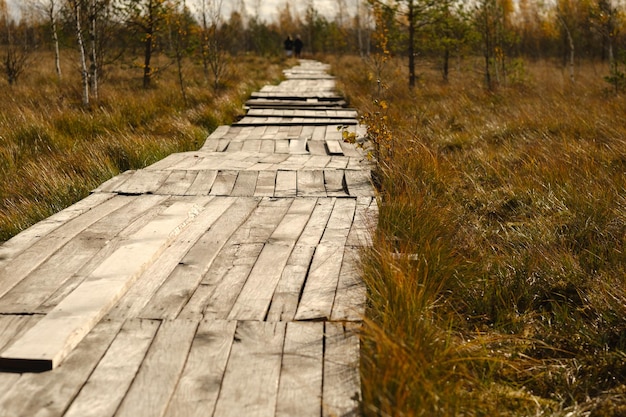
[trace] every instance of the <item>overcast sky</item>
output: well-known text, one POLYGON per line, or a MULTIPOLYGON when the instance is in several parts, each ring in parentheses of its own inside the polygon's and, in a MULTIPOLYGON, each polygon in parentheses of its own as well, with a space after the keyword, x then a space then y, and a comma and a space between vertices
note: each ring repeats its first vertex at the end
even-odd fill
MULTIPOLYGON (((275 20, 278 14, 278 11, 283 9, 286 2, 289 2, 292 11, 297 11, 302 15, 308 4, 312 2, 316 10, 328 18, 333 18, 336 13, 337 0, 260 0, 260 14, 262 19, 269 22, 275 20)), ((231 8, 238 4, 238 0, 222 0, 224 11, 228 16, 231 8)), ((255 6, 258 0, 244 0, 249 16, 256 13, 255 6)), ((8 0, 7 2, 11 10, 15 15, 20 6, 24 2, 21 0, 8 0)), ((347 6, 350 14, 354 13, 353 11, 356 7, 357 0, 344 0, 347 6)), ((189 5, 193 4, 195 0, 186 0, 189 5)))

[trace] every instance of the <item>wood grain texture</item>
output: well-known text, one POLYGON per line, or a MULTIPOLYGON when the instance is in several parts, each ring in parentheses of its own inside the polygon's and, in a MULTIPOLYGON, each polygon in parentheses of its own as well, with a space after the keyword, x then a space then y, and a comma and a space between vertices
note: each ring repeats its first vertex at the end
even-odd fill
POLYGON ((0 393, 0 409, 5 416, 61 416, 89 377, 119 331, 122 323, 105 321, 96 326, 81 343, 80 348, 71 352, 64 364, 53 372, 23 374, 9 390, 0 393))
POLYGON ((0 312, 7 313, 31 313, 36 311, 38 307, 54 294, 67 280, 80 279, 80 271, 119 234, 128 225, 158 204, 165 201, 166 197, 149 196, 131 197, 122 197, 118 199, 127 199, 129 203, 86 228, 61 248, 4 296, 0 298, 0 312))
POLYGON ((344 323, 326 322, 325 327, 325 344, 322 417, 347 416, 360 416, 359 407, 361 396, 361 391, 359 373, 359 340, 357 332, 359 325, 352 323, 344 323))
POLYGON ((199 322, 189 320, 176 320, 174 321, 164 321, 161 325, 153 342, 129 390, 116 414, 117 417, 134 417, 143 415, 156 417, 163 416, 179 381, 189 353, 199 322))
POLYGON ((165 415, 173 417, 203 417, 212 415, 221 389, 222 382, 228 359, 229 359, 237 325, 235 321, 223 321, 205 320, 200 323, 197 333, 194 338, 186 364, 169 406, 165 415))
POLYGON ((216 406, 214 417, 238 416, 257 417, 274 415, 276 406, 285 332, 285 323, 247 322, 239 322, 235 336, 230 357, 225 372, 221 390, 216 406))
POLYGON ((0 298, 64 245, 85 229, 107 215, 129 203, 131 200, 120 198, 106 198, 102 203, 88 210, 81 215, 73 218, 49 233, 45 237, 38 239, 32 244, 0 266, 0 298))
POLYGON ((104 417, 113 416, 127 392, 144 358, 149 347, 153 340, 160 322, 134 319, 126 322, 100 362, 63 417, 104 417))
POLYGON ((55 368, 87 334, 121 297, 148 266, 190 222, 197 215, 200 208, 193 202, 178 202, 166 209, 162 214, 141 229, 124 243, 80 285, 41 321, 0 355, 0 367, 31 371, 47 370, 55 368))
POLYGON ((276 287, 298 238, 306 225, 315 207, 316 201, 311 199, 296 199, 274 231, 265 245, 256 262, 229 315, 229 319, 235 320, 263 320, 267 312, 276 287))
POLYGON ((280 417, 289 417, 293 416, 306 417, 316 417, 321 416, 322 396, 323 360, 324 324, 320 322, 307 323, 291 322, 287 324, 279 388, 275 416, 280 417))
POLYGON ((220 251, 230 237, 245 220, 256 205, 252 204, 241 204, 233 210, 229 210, 238 200, 231 198, 216 198, 215 204, 211 204, 206 211, 210 212, 211 218, 204 222, 204 229, 207 230, 178 263, 168 278, 140 314, 141 318, 174 319, 182 309, 198 286, 220 251))

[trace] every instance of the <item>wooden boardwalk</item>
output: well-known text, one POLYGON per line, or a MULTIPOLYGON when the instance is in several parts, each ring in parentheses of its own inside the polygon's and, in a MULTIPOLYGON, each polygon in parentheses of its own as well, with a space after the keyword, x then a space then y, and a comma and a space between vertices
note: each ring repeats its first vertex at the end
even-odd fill
POLYGON ((128 171, 104 183, 87 198, 37 224, 0 246, 0 416, 358 416, 360 385, 358 369, 359 340, 356 333, 365 307, 365 289, 355 268, 359 248, 369 244, 369 230, 376 218, 377 208, 370 180, 370 166, 359 151, 342 141, 340 126, 356 133, 356 111, 347 109, 324 65, 313 61, 301 61, 300 65, 286 72, 287 80, 276 86, 267 86, 250 98, 247 113, 236 125, 218 127, 199 151, 172 155, 143 170, 128 171))

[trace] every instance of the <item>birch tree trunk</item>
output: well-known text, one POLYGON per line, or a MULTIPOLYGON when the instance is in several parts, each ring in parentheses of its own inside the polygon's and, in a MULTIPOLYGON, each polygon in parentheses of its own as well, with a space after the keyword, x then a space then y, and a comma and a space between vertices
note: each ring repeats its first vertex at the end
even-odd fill
POLYGON ((89 38, 90 42, 89 53, 89 76, 90 86, 92 94, 97 101, 98 97, 98 87, 97 54, 97 25, 98 7, 97 0, 90 0, 89 11, 89 38))
POLYGON ((83 106, 88 107, 90 103, 89 90, 89 73, 88 69, 84 42, 82 34, 81 22, 81 18, 80 14, 81 10, 81 6, 79 0, 71 0, 70 2, 73 12, 75 23, 76 36, 79 50, 80 60, 81 74, 83 97, 83 106))
POLYGON ((55 0, 50 0, 47 11, 48 11, 48 16, 51 28, 53 42, 55 55, 55 68, 57 76, 60 80, 62 77, 60 62, 60 54, 59 41, 57 27, 57 16, 58 10, 55 9, 57 4, 55 0))

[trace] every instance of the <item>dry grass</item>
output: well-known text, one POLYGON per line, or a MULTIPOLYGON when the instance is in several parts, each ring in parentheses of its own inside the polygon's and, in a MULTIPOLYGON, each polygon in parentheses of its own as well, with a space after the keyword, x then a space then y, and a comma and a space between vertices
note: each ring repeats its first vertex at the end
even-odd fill
POLYGON ((626 413, 626 145, 626 100, 606 93, 608 86, 602 78, 607 69, 590 63, 579 67, 576 86, 570 86, 566 74, 556 66, 546 62, 520 65, 511 84, 487 93, 470 62, 445 85, 435 70, 424 66, 420 85, 413 91, 406 90, 404 65, 395 61, 386 65, 381 96, 366 63, 355 58, 343 60, 335 69, 342 82, 341 87, 365 116, 373 142, 379 146, 380 219, 374 246, 363 258, 364 273, 370 292, 368 320, 363 333, 363 385, 366 411, 371 415, 486 415, 525 416, 529 415, 616 416, 626 413))
POLYGON ((31 66, 16 86, 10 87, 1 80, 0 87, 6 94, 0 106, 0 241, 7 239, 19 231, 82 198, 100 183, 124 170, 141 168, 158 160, 171 153, 199 149, 208 134, 220 124, 229 124, 242 110, 242 104, 252 91, 269 81, 276 81, 280 76, 281 62, 252 57, 241 57, 232 65, 222 90, 216 95, 206 83, 200 66, 190 62, 185 67, 188 103, 184 104, 174 69, 165 58, 160 58, 161 71, 157 75, 155 88, 148 90, 141 89, 141 71, 129 63, 121 62, 107 69, 98 100, 88 109, 82 109, 79 75, 70 52, 64 58, 64 78, 59 82, 53 72, 52 55, 42 52, 32 58, 31 66))

